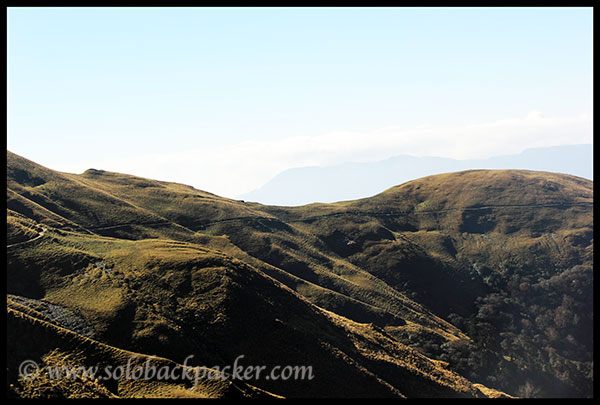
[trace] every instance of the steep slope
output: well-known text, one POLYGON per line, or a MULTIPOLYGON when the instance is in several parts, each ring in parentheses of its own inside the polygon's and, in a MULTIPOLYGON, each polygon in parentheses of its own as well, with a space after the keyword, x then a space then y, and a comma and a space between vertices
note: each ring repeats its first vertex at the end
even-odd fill
POLYGON ((578 396, 591 394, 591 372, 593 309, 592 305, 593 231, 593 186, 591 181, 572 176, 530 171, 490 171, 476 170, 427 177, 397 186, 371 198, 334 204, 315 204, 296 208, 264 207, 267 211, 289 222, 303 224, 304 230, 318 236, 333 250, 346 260, 366 270, 397 290, 412 297, 469 334, 478 347, 457 348, 433 338, 423 345, 423 335, 414 337, 429 355, 457 364, 471 352, 470 363, 455 367, 473 378, 499 385, 503 390, 521 395, 578 396), (508 373, 511 365, 517 368, 508 373))
POLYGON ((101 370, 115 370, 119 367, 135 370, 136 367, 151 369, 184 367, 164 358, 125 351, 85 337, 49 322, 38 312, 19 303, 15 296, 7 299, 8 362, 8 396, 27 398, 99 398, 138 397, 213 398, 252 398, 273 397, 273 395, 241 382, 204 378, 201 374, 198 379, 193 369, 189 367, 189 374, 192 378, 165 380, 154 374, 151 378, 108 379, 109 373, 103 374, 101 370), (16 370, 25 362, 36 362, 39 368, 26 370, 32 374, 17 379, 16 370), (72 377, 56 378, 57 370, 69 369, 74 370, 83 367, 88 373, 74 373, 72 377))
MULTIPOLYGON (((271 369, 277 366, 310 366, 316 379, 281 382, 264 380, 252 381, 253 385, 284 396, 468 396, 483 395, 470 382, 452 373, 411 349, 396 342, 383 352, 402 353, 384 362, 390 375, 382 377, 371 363, 376 361, 363 353, 357 344, 372 345, 381 337, 381 332, 367 328, 366 332, 349 332, 350 321, 340 318, 333 319, 296 294, 241 262, 218 252, 187 243, 162 240, 127 241, 104 237, 66 233, 61 235, 50 229, 46 240, 38 241, 37 245, 9 255, 8 270, 12 272, 26 264, 31 268, 41 268, 43 302, 71 310, 93 329, 93 338, 110 346, 138 353, 150 353, 182 363, 191 353, 194 357, 193 366, 230 364, 240 355, 244 355, 244 364, 261 366, 271 369), (58 268, 61 264, 42 252, 56 251, 62 246, 79 255, 88 255, 78 266, 58 268), (400 375, 403 379, 387 382, 387 378, 400 375)), ((120 384, 112 390, 115 395, 130 395, 120 384)), ((21 359, 31 354, 28 349, 20 347, 21 359)), ((30 300, 10 297, 12 305, 30 300)), ((10 282, 9 292, 14 293, 18 284, 10 282)), ((65 250, 56 255, 64 260, 69 251, 65 250)), ((90 363, 89 354, 84 350, 81 355, 90 363)), ((36 356, 42 359, 49 351, 36 356)), ((9 280, 18 279, 14 274, 9 280)))
MULTIPOLYGON (((319 239, 295 229, 293 225, 286 224, 255 206, 201 192, 188 186, 161 182, 108 172, 89 170, 82 175, 59 174, 68 186, 59 181, 46 182, 44 190, 35 191, 53 196, 53 203, 59 207, 75 205, 79 211, 91 213, 85 218, 86 230, 95 234, 130 239, 157 237, 207 244, 207 239, 195 232, 214 235, 227 235, 232 244, 220 244, 219 248, 232 255, 251 261, 263 271, 296 290, 301 289, 305 295, 318 305, 337 312, 354 320, 365 322, 388 323, 393 319, 395 324, 403 324, 406 320, 413 321, 458 335, 458 330, 420 306, 356 266, 329 256, 319 239), (108 223, 97 218, 105 218, 103 205, 98 205, 96 197, 100 195, 123 203, 109 205, 107 209, 116 217, 122 216, 123 220, 108 223), (77 192, 63 192, 74 182, 80 185, 77 192), (147 220, 147 214, 161 219, 147 220)), ((81 218, 65 215, 67 219, 81 222, 81 218)), ((32 192, 27 188, 22 194, 27 198, 32 192)), ((14 182, 9 173, 9 191, 14 182)), ((36 168, 36 172, 41 172, 43 168, 36 168)), ((52 172, 45 177, 52 178, 52 172)), ((9 199, 9 207, 14 199, 9 199)))
POLYGON ((308 381, 269 381, 263 378, 249 383, 274 394, 286 396, 500 396, 492 387, 519 396, 591 396, 591 279, 593 239, 592 210, 592 182, 572 176, 526 171, 470 171, 428 177, 392 188, 371 198, 334 204, 313 204, 301 207, 275 207, 227 199, 186 186, 91 169, 80 175, 54 172, 7 151, 8 292, 24 302, 33 299, 73 311, 94 329, 94 339, 132 352, 156 354, 180 363, 191 353, 200 364, 229 364, 242 353, 246 364, 312 365, 318 378, 308 381))

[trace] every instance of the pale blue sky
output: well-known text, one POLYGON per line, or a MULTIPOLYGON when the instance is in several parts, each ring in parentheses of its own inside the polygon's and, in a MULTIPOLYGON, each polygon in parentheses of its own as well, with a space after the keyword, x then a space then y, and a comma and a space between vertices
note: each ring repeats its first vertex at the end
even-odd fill
MULTIPOLYGON (((227 195, 246 192, 251 184, 263 182, 287 167, 282 162, 258 169, 265 156, 255 156, 257 171, 250 179, 252 159, 242 168, 238 160, 222 167, 234 174, 216 180, 232 185, 237 177, 238 185, 220 189, 201 162, 209 155, 227 159, 228 151, 252 143, 257 151, 270 150, 273 154, 305 138, 317 153, 323 149, 318 140, 343 131, 361 134, 366 146, 375 139, 372 132, 394 127, 398 138, 420 126, 455 129, 542 116, 554 130, 551 144, 583 143, 591 134, 592 90, 592 8, 420 8, 257 8, 253 9, 187 8, 148 9, 132 8, 8 8, 8 149, 57 170, 80 172, 91 167, 180 181, 227 195), (167 166, 157 173, 157 158, 164 155, 167 166), (191 162, 178 166, 183 151, 191 162), (572 121, 578 129, 569 131, 572 121)), ((396 149, 384 146, 388 154, 418 153, 442 156, 444 152, 424 144, 415 149, 399 142, 396 149)), ((291 167, 305 163, 334 164, 335 158, 309 156, 303 160, 280 157, 291 167)), ((464 151, 454 144, 447 157, 481 157, 465 143, 464 151)), ((360 156, 360 141, 355 151, 335 159, 369 160, 371 156, 360 156)), ((543 146, 537 138, 518 147, 543 146)))

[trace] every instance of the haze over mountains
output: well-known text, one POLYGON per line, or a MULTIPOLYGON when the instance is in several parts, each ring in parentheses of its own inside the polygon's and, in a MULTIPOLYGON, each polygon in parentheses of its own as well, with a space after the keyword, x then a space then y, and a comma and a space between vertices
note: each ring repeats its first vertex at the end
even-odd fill
POLYGON ((583 144, 527 149, 520 154, 500 156, 484 159, 457 160, 448 158, 401 155, 377 162, 361 163, 349 163, 325 167, 302 167, 285 170, 261 187, 248 193, 242 194, 239 198, 250 201, 255 201, 265 204, 292 206, 307 204, 314 202, 334 202, 367 197, 400 183, 435 174, 472 169, 523 169, 545 171, 569 174, 593 180, 593 145, 583 144))
POLYGON ((578 176, 526 170, 470 170, 424 177, 388 188, 373 196, 352 201, 296 207, 271 206, 228 199, 189 186, 95 169, 79 174, 57 172, 7 151, 7 389, 9 396, 25 398, 74 397, 209 397, 213 398, 294 397, 592 397, 593 389, 593 182, 578 176), (189 366, 227 366, 244 354, 243 364, 268 367, 311 365, 314 379, 201 379, 196 386, 182 380, 136 379, 52 379, 48 371, 51 366, 124 366, 135 355, 134 365, 182 366, 189 355, 195 356, 189 366), (42 366, 36 378, 19 377, 20 364, 30 359, 42 366))

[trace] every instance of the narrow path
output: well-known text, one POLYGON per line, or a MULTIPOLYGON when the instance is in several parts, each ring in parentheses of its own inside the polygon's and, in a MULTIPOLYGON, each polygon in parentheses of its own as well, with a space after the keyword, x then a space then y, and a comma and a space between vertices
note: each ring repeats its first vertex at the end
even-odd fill
POLYGON ((180 225, 166 220, 165 221, 151 222, 147 223, 139 222, 134 222, 126 223, 115 225, 104 226, 88 227, 87 229, 98 231, 99 230, 103 230, 114 229, 127 226, 131 226, 135 225, 140 226, 148 226, 171 225, 180 225))
MULTIPOLYGON (((433 214, 457 211, 472 211, 492 209, 511 208, 564 208, 578 206, 593 206, 593 202, 582 202, 580 203, 564 203, 530 204, 498 205, 490 205, 478 207, 458 207, 439 210, 423 211, 405 211, 383 212, 355 211, 348 211, 336 212, 303 218, 293 219, 282 219, 273 217, 250 216, 227 218, 201 223, 194 226, 203 229, 209 226, 220 223, 236 221, 259 220, 266 220, 270 221, 275 220, 285 223, 303 222, 312 221, 322 218, 347 215, 362 215, 374 217, 399 216, 433 214)), ((167 220, 163 221, 144 223, 128 223, 113 225, 93 227, 89 227, 85 229, 96 231, 121 228, 123 227, 136 225, 141 226, 157 226, 172 225, 182 227, 192 232, 198 232, 172 221, 167 220)), ((7 246, 9 248, 32 242, 44 236, 45 227, 43 231, 36 237, 27 241, 15 243, 7 246)), ((200 221, 198 220, 192 222, 200 221)))
POLYGON ((513 208, 562 208, 578 206, 593 206, 593 202, 583 202, 579 203, 559 203, 537 204, 524 204, 502 205, 491 205, 476 207, 457 207, 438 210, 430 210, 416 211, 412 210, 408 211, 382 212, 356 211, 343 211, 303 218, 284 221, 287 222, 297 222, 312 221, 320 218, 344 215, 362 215, 375 217, 386 216, 401 216, 414 215, 433 214, 458 211, 472 211, 492 209, 513 208))
MULTIPOLYGON (((274 218, 284 223, 312 221, 317 219, 335 216, 350 215, 362 215, 375 217, 386 216, 398 216, 430 214, 434 214, 446 212, 461 211, 470 211, 505 208, 541 208, 546 207, 563 208, 577 206, 593 206, 593 202, 582 202, 580 203, 562 203, 534 204, 496 205, 492 205, 477 207, 457 207, 440 210, 422 211, 413 211, 378 212, 360 211, 348 211, 336 212, 309 217, 296 219, 286 219, 274 218)), ((207 222, 197 225, 203 227, 219 223, 240 220, 256 220, 260 219, 267 220, 275 219, 271 217, 247 217, 241 217, 227 218, 219 220, 207 222)))
POLYGON ((25 241, 19 242, 12 244, 7 245, 7 248, 11 248, 14 247, 19 246, 30 243, 39 239, 44 236, 47 230, 48 229, 42 226, 42 231, 35 237, 31 239, 25 241))

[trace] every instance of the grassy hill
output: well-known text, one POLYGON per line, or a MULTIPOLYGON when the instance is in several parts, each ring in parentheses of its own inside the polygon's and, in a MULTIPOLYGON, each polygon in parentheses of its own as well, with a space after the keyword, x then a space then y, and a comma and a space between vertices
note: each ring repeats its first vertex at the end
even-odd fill
MULTIPOLYGON (((591 396, 592 316, 593 182, 572 176, 518 170, 471 171, 432 176, 396 186, 371 198, 330 204, 312 204, 300 207, 278 207, 227 199, 183 185, 91 169, 80 175, 56 172, 7 151, 7 287, 10 317, 9 334, 25 330, 27 336, 72 335, 89 343, 86 347, 64 345, 61 338, 46 339, 47 344, 31 346, 15 339, 8 362, 17 366, 28 354, 41 361, 62 361, 70 355, 86 363, 118 361, 103 349, 156 356, 178 365, 193 354, 194 366, 231 364, 241 354, 246 364, 267 366, 311 365, 316 378, 310 380, 255 379, 233 387, 211 383, 197 392, 173 383, 139 382, 131 389, 129 382, 85 384, 73 394, 62 385, 54 389, 66 396, 202 396, 367 397, 451 397, 520 396, 591 396), (91 337, 84 337, 73 320, 84 324, 91 337), (51 319, 55 312, 71 314, 51 319)), ((46 390, 21 380, 9 366, 9 391, 18 396, 48 395, 46 390)))

